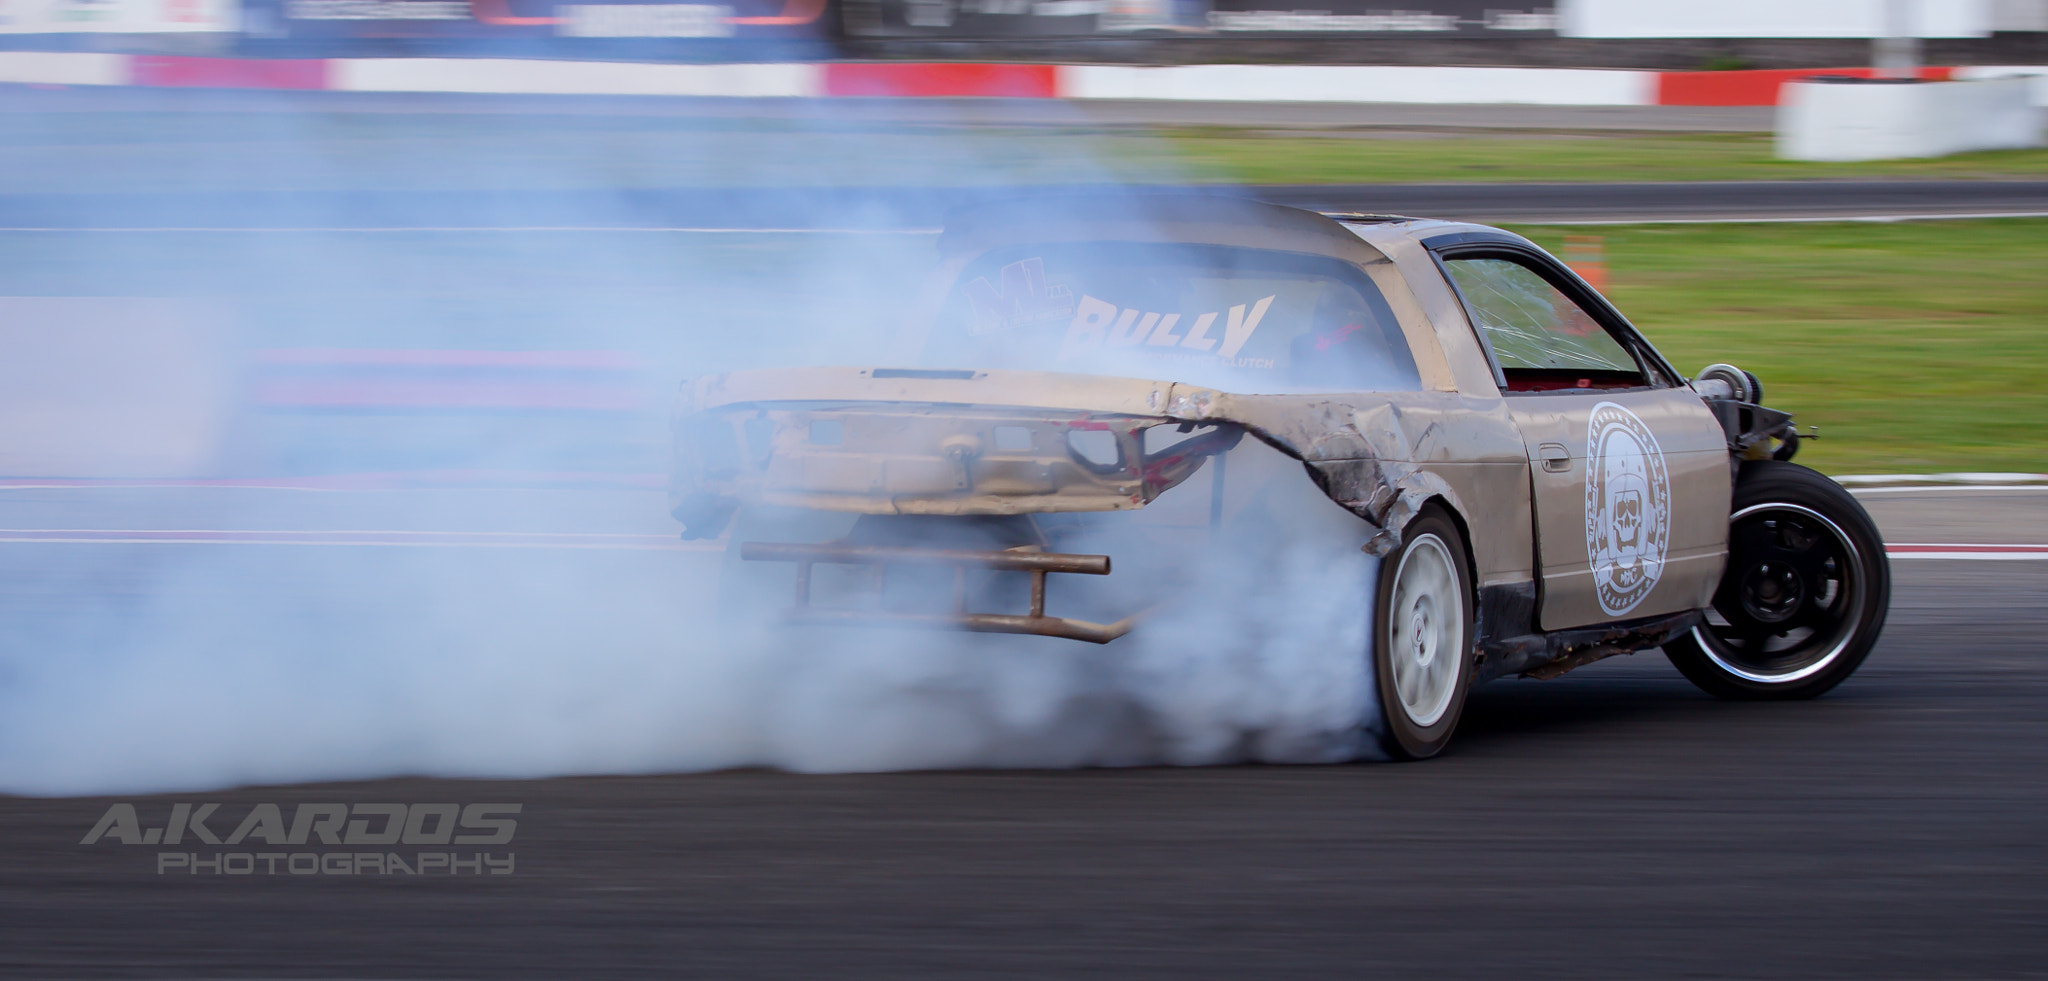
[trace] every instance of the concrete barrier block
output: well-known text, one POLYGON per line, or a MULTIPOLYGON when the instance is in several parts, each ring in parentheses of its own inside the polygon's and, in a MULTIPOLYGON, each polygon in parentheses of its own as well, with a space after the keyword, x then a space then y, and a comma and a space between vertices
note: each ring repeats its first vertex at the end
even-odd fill
POLYGON ((1879 79, 1808 79, 1786 83, 1781 91, 1777 122, 1777 155, 1785 159, 1815 161, 1848 161, 1940 156, 1976 150, 2032 147, 2042 144, 2041 114, 2032 104, 2030 80, 2015 77, 1943 82, 1879 79))

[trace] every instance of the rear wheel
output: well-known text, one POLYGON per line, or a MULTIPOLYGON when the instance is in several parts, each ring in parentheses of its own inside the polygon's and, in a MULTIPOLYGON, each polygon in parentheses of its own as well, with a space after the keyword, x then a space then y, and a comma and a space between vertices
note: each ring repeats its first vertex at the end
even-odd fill
POLYGON ((1378 737, 1383 749, 1398 760, 1433 757, 1446 746, 1458 721, 1471 680, 1474 616, 1465 544, 1457 527, 1440 508, 1426 507, 1404 532, 1402 545, 1382 561, 1373 628, 1373 661, 1382 723, 1378 737))
POLYGON ((1882 629, 1889 603, 1889 569, 1879 532, 1855 498, 1828 478, 1797 464, 1768 460, 1745 463, 1736 483, 1730 524, 1728 565, 1705 624, 1666 645, 1667 658, 1701 689, 1727 699, 1804 699, 1820 695, 1846 679, 1868 655, 1882 629))

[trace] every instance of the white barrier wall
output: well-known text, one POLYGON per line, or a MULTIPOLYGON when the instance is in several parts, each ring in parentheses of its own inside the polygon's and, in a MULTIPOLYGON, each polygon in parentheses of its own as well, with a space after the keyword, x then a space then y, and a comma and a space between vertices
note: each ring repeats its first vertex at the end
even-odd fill
POLYGON ((2048 0, 1992 0, 1991 26, 1994 31, 2048 31, 2048 0))
POLYGON ((802 97, 823 95, 823 67, 815 64, 669 64, 483 59, 394 58, 390 59, 332 59, 331 88, 355 91, 440 92, 761 97, 802 97))
MULTIPOLYGON (((1558 0, 1557 9, 1559 34, 1574 37, 1637 38, 1770 38, 1871 38, 1889 35, 1889 0, 1570 0, 1558 0)), ((1983 37, 1994 29, 1994 0, 1908 0, 1908 34, 1921 37, 1983 37)))
POLYGON ((125 85, 131 82, 130 59, 128 55, 84 52, 0 52, 0 83, 58 85, 125 85))
POLYGON ((1655 105, 1658 75, 1645 71, 1455 67, 1194 65, 1169 67, 1067 66, 1062 69, 1060 94, 1071 99, 1184 99, 1222 101, 1547 104, 1552 105, 1655 105))
POLYGON ((2032 103, 2037 107, 2048 107, 2048 65, 2030 66, 1969 66, 1954 68, 1953 77, 1959 80, 1970 80, 2015 77, 2026 77, 2032 86, 2032 103))
POLYGON ((1778 113, 1777 151, 1780 158, 1813 161, 1847 161, 1940 156, 1967 151, 2040 146, 2042 133, 2041 114, 2032 104, 2030 79, 2016 77, 1989 80, 1907 83, 1793 81, 1783 85, 1778 113))
POLYGON ((0 34, 51 34, 106 33, 133 34, 232 32, 238 30, 240 5, 234 0, 63 0, 5 0, 0 3, 0 34))

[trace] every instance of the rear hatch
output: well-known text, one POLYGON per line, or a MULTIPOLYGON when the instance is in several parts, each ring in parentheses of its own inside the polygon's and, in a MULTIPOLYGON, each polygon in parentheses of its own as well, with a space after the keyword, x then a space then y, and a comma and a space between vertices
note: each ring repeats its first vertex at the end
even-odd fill
POLYGON ((811 368, 733 373, 697 380, 684 392, 676 421, 677 444, 672 504, 687 524, 691 506, 760 505, 872 514, 1001 515, 1070 511, 1111 511, 1141 508, 1197 471, 1208 458, 1237 444, 1244 431, 1232 425, 1190 422, 1218 393, 1168 382, 1035 372, 870 368, 811 368))

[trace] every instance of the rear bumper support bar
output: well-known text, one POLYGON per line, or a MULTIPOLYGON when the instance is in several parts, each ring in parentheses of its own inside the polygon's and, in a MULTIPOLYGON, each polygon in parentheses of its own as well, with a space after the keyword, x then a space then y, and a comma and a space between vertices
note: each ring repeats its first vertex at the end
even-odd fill
POLYGON ((1111 568, 1110 556, 1043 552, 1031 547, 1003 550, 947 550, 843 543, 809 544, 747 542, 740 545, 740 557, 746 561, 784 561, 797 563, 796 596, 792 618, 795 622, 834 625, 915 626, 997 633, 1031 634, 1104 644, 1129 633, 1137 617, 1102 624, 1045 615, 1046 576, 1051 573, 1107 575, 1111 568), (892 564, 953 567, 956 611, 948 615, 816 607, 811 604, 811 570, 816 563, 872 566, 876 571, 878 590, 883 568, 892 564), (966 571, 971 568, 1028 573, 1031 577, 1031 606, 1029 615, 978 613, 966 611, 966 571))

